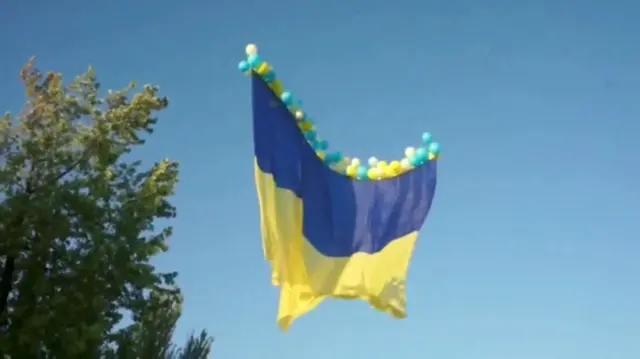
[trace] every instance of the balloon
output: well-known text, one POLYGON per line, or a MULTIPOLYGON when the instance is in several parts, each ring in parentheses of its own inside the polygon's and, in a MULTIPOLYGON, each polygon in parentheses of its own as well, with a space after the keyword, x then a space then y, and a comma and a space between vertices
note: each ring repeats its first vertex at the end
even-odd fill
POLYGON ((405 155, 408 159, 409 158, 413 157, 415 153, 415 149, 412 147, 407 147, 405 150, 405 155))
POLYGON ((437 155, 440 153, 441 149, 439 144, 435 142, 434 142, 430 144, 429 148, 429 152, 434 154, 437 155))
POLYGON ((428 156, 428 160, 430 161, 434 160, 438 160, 440 156, 441 155, 436 155, 432 153, 429 153, 428 156))
POLYGON ((403 172, 405 172, 411 169, 411 163, 409 163, 409 159, 407 158, 403 158, 401 162, 400 160, 400 168, 401 168, 403 172))
POLYGON ((416 152, 415 157, 421 162, 427 160, 428 154, 428 152, 426 148, 421 147, 416 150, 416 152))
POLYGON ((340 173, 345 173, 347 166, 347 164, 343 161, 339 161, 335 163, 334 168, 334 169, 340 173))
POLYGON ((276 74, 272 71, 269 72, 263 76, 264 81, 268 84, 272 84, 276 79, 276 74))
POLYGON ((397 172, 390 166, 386 167, 385 168, 383 174, 383 178, 392 178, 396 176, 397 172))
POLYGON ((308 140, 306 141, 313 142, 317 137, 317 133, 314 131, 307 131, 309 132, 305 133, 305 138, 308 140))
POLYGON ((261 76, 263 76, 267 74, 270 70, 270 66, 265 62, 263 62, 257 67, 256 72, 261 76))
POLYGON ((262 63, 262 61, 258 55, 250 55, 252 56, 248 56, 247 61, 252 68, 256 68, 258 66, 262 63))
POLYGON ((367 170, 365 167, 361 166, 359 166, 356 171, 356 175, 358 179, 367 179, 367 170))
POLYGON ((374 167, 377 166, 378 160, 376 157, 370 157, 368 161, 368 163, 370 167, 374 167))
POLYGON ((346 174, 350 177, 355 177, 357 173, 357 166, 349 165, 346 170, 346 174))
POLYGON ((410 165, 414 167, 418 166, 420 165, 420 161, 418 157, 416 156, 415 156, 409 159, 409 161, 410 165))
POLYGON ((381 171, 377 168, 370 168, 367 172, 367 176, 368 178, 373 180, 378 179, 381 177, 381 171))
POLYGON ((251 67, 247 61, 240 61, 238 65, 238 67, 239 71, 243 72, 247 72, 250 68, 251 67))
POLYGON ((351 161, 351 165, 355 167, 358 167, 360 164, 360 160, 357 158, 353 158, 351 161))
POLYGON ((399 173, 401 170, 401 163, 398 161, 392 161, 389 165, 389 167, 393 173, 399 173))
POLYGON ((388 165, 386 161, 379 161, 377 165, 377 167, 382 168, 386 168, 388 165))
POLYGON ((303 120, 304 118, 304 113, 302 111, 298 110, 294 113, 295 118, 298 120, 303 120))
POLYGON ((298 124, 301 131, 305 132, 305 133, 314 129, 313 125, 310 123, 306 121, 300 121, 298 124))
POLYGON ((422 134, 422 141, 426 144, 430 144, 432 142, 433 138, 432 134, 428 132, 426 132, 422 134))
POLYGON ((318 145, 319 149, 324 150, 328 149, 329 145, 328 141, 324 140, 320 140, 318 143, 318 145))
POLYGON ((337 153, 331 153, 326 155, 325 160, 325 162, 329 163, 334 165, 340 162, 342 158, 342 154, 339 152, 335 152, 337 153))
POLYGON ((324 160, 326 156, 325 152, 324 152, 320 150, 316 152, 317 156, 322 160, 324 160))
POLYGON ((257 55, 258 51, 258 49, 256 45, 254 44, 248 44, 246 47, 245 51, 247 56, 253 56, 257 55))
POLYGON ((275 94, 277 94, 279 97, 284 92, 283 90, 283 86, 280 80, 277 80, 273 82, 270 87, 271 87, 275 94))
POLYGON ((291 104, 293 99, 291 93, 287 91, 284 91, 280 96, 280 98, 283 103, 287 105, 291 104))

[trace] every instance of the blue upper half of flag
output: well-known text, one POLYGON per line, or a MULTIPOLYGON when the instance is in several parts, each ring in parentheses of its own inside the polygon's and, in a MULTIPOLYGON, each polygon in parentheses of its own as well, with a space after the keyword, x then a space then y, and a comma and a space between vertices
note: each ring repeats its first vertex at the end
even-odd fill
POLYGON ((396 178, 377 181, 359 181, 334 171, 323 162, 307 142, 292 115, 282 102, 258 75, 253 74, 252 84, 253 98, 254 148, 257 165, 260 171, 272 175, 278 188, 291 190, 303 202, 303 235, 317 251, 328 257, 348 257, 358 252, 377 253, 394 240, 419 230, 426 218, 434 196, 436 185, 436 161, 430 161, 396 178))

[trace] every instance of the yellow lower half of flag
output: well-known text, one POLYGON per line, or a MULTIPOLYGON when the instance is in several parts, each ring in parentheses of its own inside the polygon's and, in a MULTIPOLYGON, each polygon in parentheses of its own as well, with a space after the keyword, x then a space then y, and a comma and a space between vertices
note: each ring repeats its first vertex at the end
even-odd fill
POLYGON ((405 284, 408 266, 417 238, 418 232, 412 232, 405 236, 393 240, 381 250, 373 254, 363 253, 356 253, 348 257, 329 257, 319 253, 303 235, 303 201, 291 191, 277 187, 271 174, 263 173, 256 164, 255 169, 255 177, 260 206, 262 235, 265 257, 271 265, 273 284, 281 288, 280 301, 277 322, 282 331, 287 331, 294 320, 312 310, 326 298, 359 299, 366 301, 373 307, 397 318, 406 318, 406 305, 405 284))

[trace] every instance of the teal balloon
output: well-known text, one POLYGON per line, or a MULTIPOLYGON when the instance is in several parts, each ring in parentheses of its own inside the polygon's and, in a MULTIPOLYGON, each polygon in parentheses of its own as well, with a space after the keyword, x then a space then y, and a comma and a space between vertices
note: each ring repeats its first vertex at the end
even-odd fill
POLYGON ((248 71, 251 67, 247 61, 240 61, 238 65, 238 67, 239 71, 244 72, 248 71))
POLYGON ((426 148, 422 147, 421 147, 416 150, 415 156, 418 160, 418 161, 422 162, 428 159, 428 152, 426 148))
POLYGON ((276 79, 276 74, 273 72, 271 71, 269 72, 263 76, 263 80, 268 84, 269 84, 273 83, 276 79))
POLYGON ((361 166, 357 169, 356 173, 356 177, 361 180, 365 180, 368 178, 367 174, 367 170, 365 167, 361 166))
POLYGON ((432 134, 428 132, 426 132, 422 134, 422 141, 426 144, 430 144, 432 142, 433 138, 432 134))
POLYGON ((419 160, 418 156, 414 156, 409 159, 409 163, 414 167, 419 166, 421 163, 420 158, 419 160))
POLYGON ((259 66, 262 62, 261 58, 257 55, 249 55, 247 59, 248 64, 253 68, 255 68, 259 66))
POLYGON ((320 140, 318 144, 319 145, 319 149, 324 151, 328 149, 329 148, 329 144, 327 140, 320 140))
POLYGON ((336 154, 334 153, 330 153, 325 155, 325 160, 324 158, 325 163, 330 164, 337 162, 336 159, 336 154))
POLYGON ((310 131, 306 133, 305 134, 305 138, 310 142, 314 142, 317 138, 317 133, 314 131, 310 131))
POLYGON ((292 94, 290 92, 284 91, 280 96, 281 101, 285 104, 287 105, 291 105, 293 100, 292 94))
POLYGON ((431 143, 429 147, 429 152, 434 154, 436 155, 440 154, 441 148, 439 144, 435 142, 433 143, 431 143))

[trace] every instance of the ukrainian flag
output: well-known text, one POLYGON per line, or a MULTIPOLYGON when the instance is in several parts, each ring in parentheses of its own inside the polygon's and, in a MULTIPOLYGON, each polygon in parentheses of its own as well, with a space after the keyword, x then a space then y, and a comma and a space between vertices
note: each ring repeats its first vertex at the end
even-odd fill
POLYGON ((285 332, 295 319, 310 311, 326 298, 360 299, 368 302, 375 308, 388 313, 397 318, 406 318, 405 281, 410 260, 419 231, 428 214, 436 187, 436 161, 430 161, 399 177, 380 181, 358 181, 335 172, 322 162, 306 141, 290 112, 262 79, 258 75, 252 74, 255 177, 260 206, 261 226, 265 256, 272 266, 273 283, 282 288, 277 323, 285 332))

